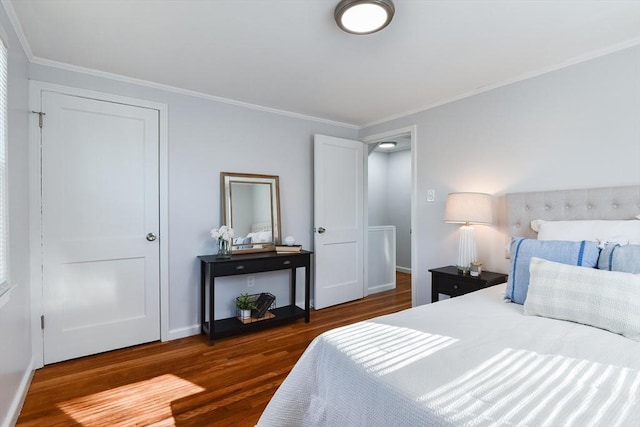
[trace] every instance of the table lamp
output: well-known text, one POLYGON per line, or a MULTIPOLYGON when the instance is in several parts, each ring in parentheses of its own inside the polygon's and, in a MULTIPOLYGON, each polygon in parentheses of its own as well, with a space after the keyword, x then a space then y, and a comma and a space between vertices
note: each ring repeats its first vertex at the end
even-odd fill
POLYGON ((492 223, 492 199, 491 195, 485 193, 463 192, 451 193, 447 197, 444 222, 451 223, 459 223, 464 224, 460 229, 460 233, 457 264, 458 272, 459 273, 468 275, 471 263, 477 261, 477 252, 475 231, 471 224, 480 224, 487 225, 492 223))

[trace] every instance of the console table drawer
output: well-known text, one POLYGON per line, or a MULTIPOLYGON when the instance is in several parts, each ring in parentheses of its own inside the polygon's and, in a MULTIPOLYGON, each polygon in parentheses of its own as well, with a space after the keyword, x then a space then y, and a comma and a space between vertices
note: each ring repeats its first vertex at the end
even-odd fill
POLYGON ((264 260, 255 261, 257 260, 252 260, 245 262, 235 262, 235 261, 219 263, 215 265, 215 271, 214 273, 216 277, 252 273, 263 272, 265 267, 264 260))
POLYGON ((265 267, 270 270, 285 269, 297 267, 304 267, 307 263, 303 257, 297 256, 284 256, 280 255, 274 258, 265 260, 265 267))

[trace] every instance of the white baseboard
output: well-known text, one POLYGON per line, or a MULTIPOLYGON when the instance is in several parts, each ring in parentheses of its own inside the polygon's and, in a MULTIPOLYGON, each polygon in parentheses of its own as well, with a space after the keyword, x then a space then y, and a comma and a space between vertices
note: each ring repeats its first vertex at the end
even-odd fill
POLYGON ((1 424, 2 427, 7 427, 14 426, 16 424, 27 394, 35 369, 35 360, 32 358, 29 365, 24 373, 19 386, 12 400, 7 412, 6 417, 1 424))
POLYGON ((193 325, 187 327, 176 329, 170 330, 168 333, 168 339, 165 341, 169 341, 186 337, 200 334, 201 330, 200 325, 193 325))
POLYGON ((411 268, 402 267, 400 266, 396 266, 396 271, 399 272, 408 274, 412 274, 412 272, 411 268))

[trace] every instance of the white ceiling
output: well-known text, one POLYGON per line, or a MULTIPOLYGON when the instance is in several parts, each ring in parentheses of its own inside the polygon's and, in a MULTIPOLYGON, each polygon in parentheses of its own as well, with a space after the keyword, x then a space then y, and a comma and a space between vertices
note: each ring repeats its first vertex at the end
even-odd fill
POLYGON ((534 0, 455 1, 395 0, 396 14, 391 24, 381 32, 360 37, 340 31, 333 20, 333 9, 339 0, 3 0, 11 18, 17 18, 20 35, 32 62, 84 68, 274 109, 360 126, 403 115, 640 43, 640 1, 534 0))

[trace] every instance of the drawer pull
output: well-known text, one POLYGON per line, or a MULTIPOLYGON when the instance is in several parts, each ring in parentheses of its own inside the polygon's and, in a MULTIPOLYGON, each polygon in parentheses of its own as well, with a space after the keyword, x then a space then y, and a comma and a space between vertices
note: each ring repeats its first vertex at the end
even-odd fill
POLYGON ((454 290, 457 290, 459 288, 458 284, 454 284, 453 287, 454 290))
POLYGON ((242 270, 246 267, 243 265, 239 265, 235 267, 237 271, 238 270, 242 270))
POLYGON ((290 260, 287 260, 283 262, 284 265, 288 265, 292 263, 291 262, 290 260))

